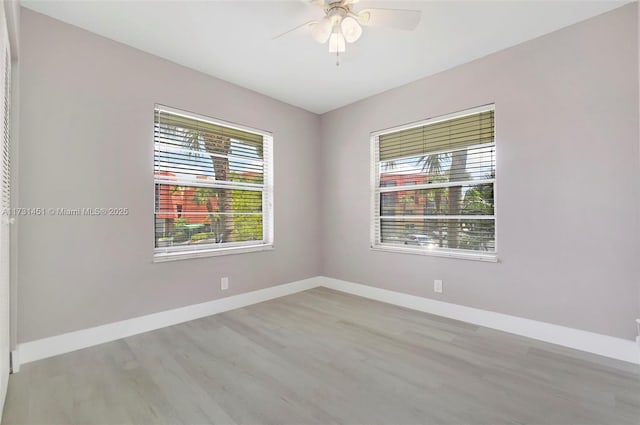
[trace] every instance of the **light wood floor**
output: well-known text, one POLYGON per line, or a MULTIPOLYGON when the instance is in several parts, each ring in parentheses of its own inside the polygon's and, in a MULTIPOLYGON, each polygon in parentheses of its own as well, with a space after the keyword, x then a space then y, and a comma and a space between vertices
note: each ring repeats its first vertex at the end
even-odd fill
POLYGON ((457 424, 640 424, 640 367, 590 355, 467 324, 372 301, 320 288, 264 303, 25 365, 20 373, 11 376, 3 423, 142 424, 457 424))

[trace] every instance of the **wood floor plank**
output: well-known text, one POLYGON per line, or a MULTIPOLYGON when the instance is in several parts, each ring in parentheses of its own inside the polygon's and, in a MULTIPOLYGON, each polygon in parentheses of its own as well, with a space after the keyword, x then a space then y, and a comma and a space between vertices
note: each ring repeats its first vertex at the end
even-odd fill
POLYGON ((323 288, 319 288, 25 365, 19 373, 11 376, 2 424, 9 424, 399 424, 573 424, 640 425, 640 367, 469 324, 398 307, 323 288))

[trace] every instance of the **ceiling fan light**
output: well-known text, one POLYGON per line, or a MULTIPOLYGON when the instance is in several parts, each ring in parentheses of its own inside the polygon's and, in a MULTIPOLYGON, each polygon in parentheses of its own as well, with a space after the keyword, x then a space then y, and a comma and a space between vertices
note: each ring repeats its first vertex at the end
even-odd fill
POLYGON ((311 32, 313 37, 317 42, 322 44, 326 42, 329 38, 331 34, 332 28, 332 22, 326 17, 325 17, 314 25, 311 32))
POLYGON ((329 43, 329 53, 342 53, 346 51, 345 39, 342 33, 338 32, 334 32, 330 34, 329 43))
POLYGON ((341 25, 342 32, 347 43, 353 43, 357 41, 361 37, 362 33, 362 28, 356 19, 350 16, 348 16, 342 20, 341 25))

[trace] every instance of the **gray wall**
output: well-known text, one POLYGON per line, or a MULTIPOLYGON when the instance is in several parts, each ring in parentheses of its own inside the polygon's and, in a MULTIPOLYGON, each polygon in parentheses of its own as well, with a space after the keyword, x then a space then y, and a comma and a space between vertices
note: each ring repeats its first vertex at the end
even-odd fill
POLYGON ((21 35, 20 205, 24 207, 129 207, 128 217, 31 217, 19 219, 18 274, 20 290, 18 302, 18 342, 23 342, 319 275, 318 221, 319 153, 319 117, 315 115, 114 42, 22 8, 21 35), (275 161, 275 251, 153 264, 153 110, 155 102, 273 132, 275 161), (230 291, 220 292, 220 276, 230 276, 230 291))
POLYGON ((329 113, 322 116, 323 234, 323 272, 327 276, 450 302, 625 338, 635 336, 634 320, 637 316, 640 273, 640 215, 638 185, 640 170, 638 136, 638 48, 636 4, 632 4, 587 21, 329 113), (500 263, 493 264, 464 260, 370 251, 369 246, 369 132, 489 103, 496 103, 498 247, 500 263), (436 295, 432 290, 434 279, 444 279, 444 294, 436 295))

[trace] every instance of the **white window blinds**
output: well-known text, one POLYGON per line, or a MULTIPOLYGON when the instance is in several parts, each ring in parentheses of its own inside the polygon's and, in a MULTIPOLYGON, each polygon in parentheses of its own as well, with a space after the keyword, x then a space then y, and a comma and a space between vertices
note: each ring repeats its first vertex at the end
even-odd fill
POLYGON ((2 106, 3 112, 2 133, 3 137, 2 144, 2 159, 1 163, 2 169, 2 183, 1 204, 2 208, 8 209, 10 206, 11 168, 10 141, 10 89, 11 67, 11 59, 8 46, 8 43, 3 52, 4 58, 1 65, 3 68, 2 72, 3 78, 3 86, 2 96, 3 102, 2 106))
POLYGON ((165 107, 155 107, 154 145, 155 209, 155 255, 195 251, 231 250, 242 247, 272 244, 272 189, 271 150, 272 139, 269 133, 247 129, 165 107))
POLYGON ((374 179, 372 198, 372 246, 428 253, 461 253, 494 254, 496 250, 495 235, 496 222, 495 207, 495 169, 496 165, 494 119, 494 106, 489 106, 430 120, 408 127, 380 132, 372 136, 372 167, 374 179))

